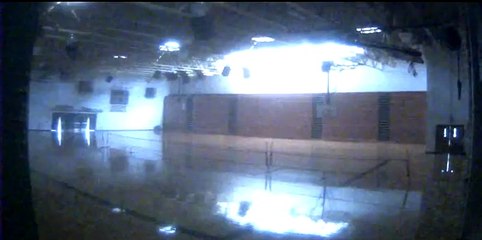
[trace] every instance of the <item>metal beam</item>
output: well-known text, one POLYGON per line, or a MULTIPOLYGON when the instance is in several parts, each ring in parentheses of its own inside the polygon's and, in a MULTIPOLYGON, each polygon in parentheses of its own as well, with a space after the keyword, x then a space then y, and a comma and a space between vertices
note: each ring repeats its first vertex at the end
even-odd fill
POLYGON ((303 7, 297 3, 293 2, 286 2, 287 5, 308 16, 314 18, 318 20, 326 21, 332 23, 334 23, 330 21, 327 21, 327 20, 314 13, 314 12, 303 7))
POLYGON ((177 9, 172 8, 163 6, 158 4, 146 2, 132 2, 128 4, 131 4, 148 9, 153 10, 159 10, 168 13, 176 15, 181 17, 185 17, 188 18, 193 17, 193 15, 186 13, 183 12, 177 9))
POLYGON ((287 27, 279 23, 263 18, 259 16, 243 10, 236 7, 229 5, 231 4, 220 2, 215 2, 211 3, 214 4, 225 9, 229 10, 238 14, 252 19, 277 28, 282 30, 286 32, 286 31, 290 30, 287 27))
POLYGON ((150 47, 155 46, 155 48, 157 47, 157 43, 152 43, 152 45, 143 41, 137 40, 130 40, 123 38, 114 37, 108 36, 107 35, 95 32, 88 32, 76 30, 74 29, 56 28, 48 26, 43 26, 43 29, 49 31, 58 32, 73 33, 78 34, 82 36, 95 36, 100 38, 107 39, 115 41, 119 41, 133 43, 139 45, 143 45, 150 48, 150 47))

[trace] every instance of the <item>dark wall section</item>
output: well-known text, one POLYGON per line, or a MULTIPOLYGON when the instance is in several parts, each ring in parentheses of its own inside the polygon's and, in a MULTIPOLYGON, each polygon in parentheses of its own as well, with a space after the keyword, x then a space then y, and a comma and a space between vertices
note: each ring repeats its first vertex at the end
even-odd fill
POLYGON ((320 139, 338 141, 387 141, 405 143, 424 143, 426 102, 424 92, 411 92, 407 93, 337 93, 330 96, 331 100, 328 105, 325 100, 326 96, 318 94, 288 95, 213 95, 169 96, 165 98, 164 129, 207 134, 226 134, 246 136, 303 139, 320 139), (188 119, 192 119, 192 127, 187 123, 188 119), (192 98, 192 108, 189 102, 188 98, 192 98))

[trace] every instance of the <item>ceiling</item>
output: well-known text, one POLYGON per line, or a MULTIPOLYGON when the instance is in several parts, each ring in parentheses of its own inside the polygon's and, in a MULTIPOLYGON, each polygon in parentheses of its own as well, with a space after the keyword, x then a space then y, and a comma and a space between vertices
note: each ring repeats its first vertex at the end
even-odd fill
POLYGON ((212 63, 231 51, 249 48, 252 44, 251 38, 257 36, 268 36, 275 39, 272 45, 292 44, 304 40, 317 42, 327 40, 333 40, 361 46, 368 50, 366 57, 378 61, 391 58, 396 58, 414 62, 422 62, 420 47, 425 44, 429 44, 436 38, 438 30, 458 23, 459 6, 455 3, 424 3, 328 2, 250 2, 158 2, 154 3, 140 2, 105 3, 99 2, 54 2, 42 4, 41 25, 34 53, 34 68, 43 70, 45 75, 61 72, 74 75, 87 69, 113 74, 121 72, 151 76, 155 70, 169 71, 197 69, 215 73, 212 63), (181 50, 177 52, 159 52, 159 45, 170 39, 180 42, 181 50), (362 34, 355 29, 368 26, 377 26, 382 32, 373 34, 362 34))

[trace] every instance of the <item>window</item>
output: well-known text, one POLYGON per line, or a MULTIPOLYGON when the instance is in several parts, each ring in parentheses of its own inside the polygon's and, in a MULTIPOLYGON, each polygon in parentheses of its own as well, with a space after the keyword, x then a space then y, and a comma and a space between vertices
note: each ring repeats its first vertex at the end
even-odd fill
POLYGON ((129 92, 124 90, 111 90, 110 104, 116 104, 127 105, 128 103, 129 96, 129 92))
POLYGON ((156 97, 156 89, 154 88, 146 88, 145 91, 145 98, 151 99, 156 97))

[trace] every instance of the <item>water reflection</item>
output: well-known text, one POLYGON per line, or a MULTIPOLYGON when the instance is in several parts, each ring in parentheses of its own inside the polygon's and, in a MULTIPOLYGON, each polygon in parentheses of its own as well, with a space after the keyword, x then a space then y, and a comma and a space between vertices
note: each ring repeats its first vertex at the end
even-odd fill
POLYGON ((223 214, 227 218, 243 226, 247 225, 251 226, 256 230, 282 234, 290 233, 294 234, 313 235, 327 237, 337 233, 348 226, 348 223, 342 222, 332 222, 326 221, 320 218, 310 216, 304 209, 298 208, 296 206, 303 205, 292 195, 275 193, 263 191, 256 191, 251 194, 249 201, 231 202, 217 202, 218 214, 223 214))
POLYGON ((450 154, 447 154, 446 162, 445 167, 445 168, 441 170, 441 173, 454 173, 453 167, 451 165, 451 161, 450 157, 451 158, 450 154))

